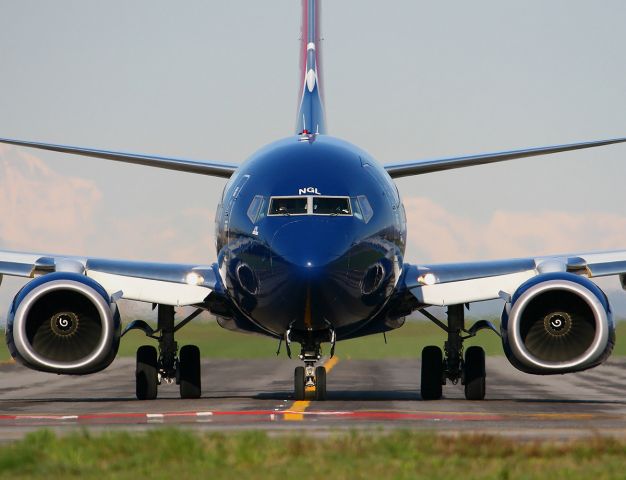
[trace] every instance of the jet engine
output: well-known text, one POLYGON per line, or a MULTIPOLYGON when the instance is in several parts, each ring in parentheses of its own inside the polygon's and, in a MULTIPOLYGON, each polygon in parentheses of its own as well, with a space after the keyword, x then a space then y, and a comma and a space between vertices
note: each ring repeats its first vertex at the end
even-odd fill
POLYGON ((120 317, 117 307, 103 287, 93 280, 83 275, 72 273, 50 273, 27 283, 13 300, 7 319, 6 339, 9 350, 15 359, 31 369, 62 374, 84 374, 97 372, 109 366, 117 353, 120 337, 120 317))
POLYGON ((504 350, 510 362, 518 369, 527 373, 538 374, 560 374, 584 370, 602 363, 611 353, 615 339, 614 325, 608 299, 602 290, 587 278, 568 273, 546 273, 533 278, 520 286, 505 307, 502 317, 501 327, 504 350))

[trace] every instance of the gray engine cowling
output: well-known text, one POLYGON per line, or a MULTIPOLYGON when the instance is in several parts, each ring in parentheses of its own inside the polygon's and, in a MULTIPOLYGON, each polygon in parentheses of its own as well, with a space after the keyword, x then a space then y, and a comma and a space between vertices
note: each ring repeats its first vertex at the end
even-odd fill
POLYGON ((86 276, 72 273, 51 273, 38 278, 25 285, 12 302, 7 321, 6 339, 9 350, 15 359, 31 369, 62 374, 84 374, 97 372, 107 367, 115 358, 119 345, 121 325, 118 309, 102 286, 86 276))
POLYGON ((615 334, 611 310, 606 295, 596 284, 586 278, 567 273, 548 273, 533 278, 521 285, 504 308, 501 327, 504 350, 511 364, 523 372, 535 374, 560 374, 584 370, 602 363, 610 354, 614 346, 615 334))

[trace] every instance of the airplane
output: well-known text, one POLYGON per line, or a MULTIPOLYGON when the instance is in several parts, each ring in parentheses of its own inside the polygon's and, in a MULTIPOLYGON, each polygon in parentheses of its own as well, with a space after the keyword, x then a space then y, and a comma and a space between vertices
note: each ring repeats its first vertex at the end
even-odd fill
POLYGON ((295 133, 258 150, 241 165, 128 153, 5 138, 2 143, 216 177, 227 179, 215 217, 216 257, 213 263, 184 264, 132 261, 45 253, 0 251, 0 274, 31 279, 13 298, 7 319, 6 342, 13 358, 30 369, 58 374, 83 375, 104 370, 115 359, 122 336, 132 330, 140 330, 157 343, 140 346, 136 355, 136 397, 141 400, 156 399, 161 383, 178 383, 181 398, 201 397, 200 351, 194 344, 178 348, 176 333, 201 313, 210 312, 225 329, 264 335, 283 343, 290 358, 294 343, 299 345, 302 364, 294 369, 294 398, 302 400, 310 386, 317 401, 327 400, 326 371, 322 363, 322 344, 329 344, 332 358, 338 341, 400 329, 407 316, 417 311, 444 331, 444 348, 433 345, 423 348, 420 389, 422 400, 441 399, 443 384, 461 382, 467 400, 483 400, 486 394, 485 350, 478 346, 464 347, 464 341, 485 329, 501 335, 504 353, 514 367, 529 374, 550 375, 581 371, 597 366, 610 356, 615 340, 615 328, 607 296, 590 278, 617 275, 626 289, 626 250, 447 264, 408 263, 405 258, 407 235, 405 210, 393 179, 626 142, 624 138, 397 163, 381 164, 361 148, 327 133, 321 75, 320 0, 302 0, 301 83, 295 133), (467 327, 464 312, 472 303, 499 298, 505 302, 500 329, 483 319, 467 327), (142 320, 133 321, 122 331, 117 302, 122 299, 152 304, 157 311, 156 328, 142 320), (176 322, 177 307, 193 307, 192 313, 176 322), (438 319, 428 308, 447 307, 445 320, 438 319))

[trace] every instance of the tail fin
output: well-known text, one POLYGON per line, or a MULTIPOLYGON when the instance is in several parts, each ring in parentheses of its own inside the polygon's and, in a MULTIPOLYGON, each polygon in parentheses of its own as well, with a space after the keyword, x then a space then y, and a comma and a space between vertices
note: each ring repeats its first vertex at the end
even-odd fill
POLYGON ((305 133, 326 134, 324 107, 321 86, 320 18, 321 8, 321 0, 302 0, 301 54, 302 87, 296 129, 297 134, 305 133))

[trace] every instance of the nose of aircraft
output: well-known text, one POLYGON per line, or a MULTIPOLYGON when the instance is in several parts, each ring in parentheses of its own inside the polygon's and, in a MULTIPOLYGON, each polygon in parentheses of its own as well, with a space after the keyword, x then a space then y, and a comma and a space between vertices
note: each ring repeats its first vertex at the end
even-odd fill
POLYGON ((349 254, 350 243, 345 229, 341 229, 333 219, 317 218, 307 218, 294 220, 280 227, 275 233, 271 242, 271 247, 273 259, 280 260, 289 264, 294 268, 311 269, 318 269, 326 267, 339 259, 349 254))
POLYGON ((336 305, 342 296, 349 296, 347 289, 347 278, 349 274, 350 242, 347 234, 331 219, 308 218, 295 220, 284 225, 277 230, 271 242, 272 258, 272 271, 279 286, 277 292, 281 297, 283 311, 289 311, 292 318, 297 324, 303 323, 301 327, 309 329, 318 329, 327 328, 329 322, 334 323, 336 305))

